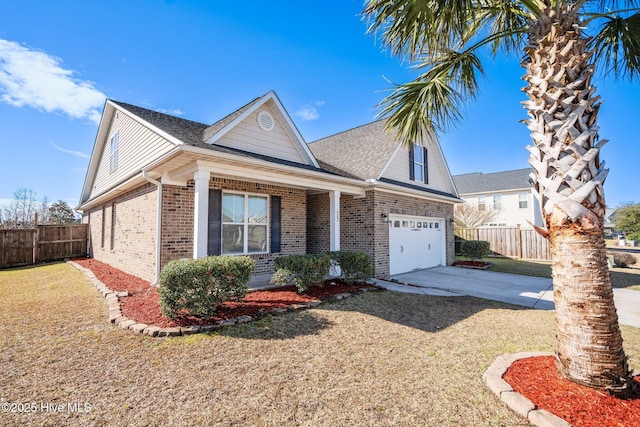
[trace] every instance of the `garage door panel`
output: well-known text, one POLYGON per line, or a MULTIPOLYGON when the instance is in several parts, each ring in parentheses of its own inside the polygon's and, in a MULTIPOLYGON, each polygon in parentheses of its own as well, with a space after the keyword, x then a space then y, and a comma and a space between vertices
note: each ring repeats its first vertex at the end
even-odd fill
POLYGON ((442 264, 442 252, 444 235, 443 220, 434 218, 420 217, 391 217, 389 238, 390 242, 390 274, 397 274, 409 271, 437 266, 442 264))

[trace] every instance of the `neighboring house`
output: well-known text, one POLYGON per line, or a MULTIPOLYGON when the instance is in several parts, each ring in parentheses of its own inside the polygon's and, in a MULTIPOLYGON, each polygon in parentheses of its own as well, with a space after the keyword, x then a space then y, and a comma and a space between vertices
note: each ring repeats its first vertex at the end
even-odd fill
POLYGON ((111 100, 105 104, 80 201, 84 222, 90 225, 92 257, 147 280, 156 281, 161 268, 171 260, 217 255, 250 255, 256 262, 255 274, 272 273, 275 258, 283 255, 313 253, 334 250, 359 250, 371 255, 375 277, 384 277, 401 272, 451 263, 454 257, 453 204, 460 202, 437 140, 411 150, 400 145, 383 130, 384 122, 379 121, 308 144, 303 139, 275 93, 269 92, 210 126, 111 100))
POLYGON ((613 233, 616 231, 615 219, 615 214, 617 210, 616 208, 606 208, 604 220, 604 232, 608 234, 613 233))
POLYGON ((459 195, 467 203, 472 204, 480 210, 494 210, 497 214, 494 220, 482 226, 507 227, 520 225, 522 229, 531 227, 530 222, 537 226, 542 226, 542 219, 539 201, 534 195, 530 178, 531 168, 483 174, 479 172, 452 176, 459 195))

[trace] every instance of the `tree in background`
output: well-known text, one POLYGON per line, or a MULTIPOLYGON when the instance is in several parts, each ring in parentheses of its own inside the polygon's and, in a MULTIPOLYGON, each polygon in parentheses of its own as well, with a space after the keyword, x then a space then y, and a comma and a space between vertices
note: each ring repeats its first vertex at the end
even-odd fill
POLYGON ((480 210, 478 206, 469 202, 454 205, 454 226, 460 228, 475 228, 487 224, 496 219, 498 215, 496 210, 488 209, 480 210))
POLYGON ((626 233, 640 233, 640 203, 632 204, 634 203, 626 203, 617 209, 614 215, 614 221, 616 229, 623 231, 626 233))
POLYGON ((427 144, 431 135, 460 120, 465 103, 478 93, 477 75, 484 73, 480 53, 493 58, 500 52, 517 55, 525 71, 527 101, 523 104, 530 118, 526 122, 534 144, 529 147, 534 189, 541 203, 545 227, 535 229, 549 240, 551 246, 559 371, 574 382, 596 388, 606 388, 610 393, 625 397, 631 393, 631 374, 623 348, 607 263, 603 227, 605 211, 603 184, 608 172, 600 158, 600 150, 607 141, 599 139, 598 114, 601 103, 590 81, 596 70, 615 76, 640 77, 640 0, 457 0, 368 0, 363 13, 370 25, 369 29, 392 54, 403 57, 420 73, 414 81, 398 85, 383 102, 382 115, 388 116, 387 127, 406 145, 427 144))
POLYGON ((76 222, 76 217, 75 213, 71 207, 65 201, 59 200, 48 207, 48 216, 47 223, 52 224, 68 224, 76 222))
POLYGON ((35 216, 36 212, 41 209, 42 203, 38 198, 37 193, 31 189, 21 188, 14 192, 10 205, 4 209, 4 219, 3 228, 31 228, 34 226, 35 216))

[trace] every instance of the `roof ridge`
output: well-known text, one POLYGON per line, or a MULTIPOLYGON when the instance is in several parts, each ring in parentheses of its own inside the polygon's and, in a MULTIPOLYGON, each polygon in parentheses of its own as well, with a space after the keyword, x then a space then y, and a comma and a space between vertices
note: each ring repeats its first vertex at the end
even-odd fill
POLYGON ((207 124, 195 121, 195 120, 188 119, 174 115, 169 114, 143 107, 133 104, 115 100, 116 99, 107 99, 110 101, 126 109, 130 109, 127 107, 132 107, 147 111, 152 113, 161 115, 188 122, 194 123, 194 124, 207 126, 207 124))

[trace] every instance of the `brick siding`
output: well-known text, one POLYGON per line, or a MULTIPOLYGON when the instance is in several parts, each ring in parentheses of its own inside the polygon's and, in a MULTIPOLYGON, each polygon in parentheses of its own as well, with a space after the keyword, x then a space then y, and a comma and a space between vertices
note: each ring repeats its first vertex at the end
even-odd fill
POLYGON ((90 236, 90 253, 96 259, 109 264, 123 271, 149 281, 153 281, 155 268, 155 257, 157 189, 154 185, 148 184, 137 188, 103 204, 95 207, 83 214, 83 222, 89 224, 90 236))
POLYGON ((307 252, 315 254, 327 252, 330 250, 330 206, 329 193, 323 193, 321 194, 312 194, 307 196, 307 252))
MULTIPOLYGON (((269 195, 281 197, 281 252, 275 253, 249 255, 257 262, 253 274, 272 273, 274 261, 278 256, 293 254, 306 254, 306 192, 302 190, 258 183, 253 183, 213 177, 209 184, 209 189, 217 189, 269 195)), ((193 254, 194 182, 190 181, 186 187, 181 187, 165 185, 163 196, 163 223, 161 265, 166 265, 169 261, 182 258, 191 258, 193 254)))

